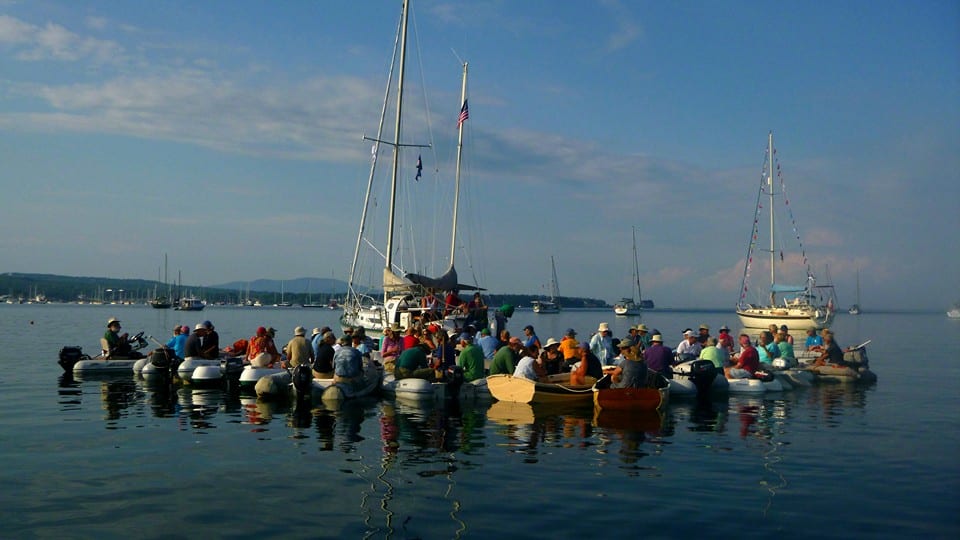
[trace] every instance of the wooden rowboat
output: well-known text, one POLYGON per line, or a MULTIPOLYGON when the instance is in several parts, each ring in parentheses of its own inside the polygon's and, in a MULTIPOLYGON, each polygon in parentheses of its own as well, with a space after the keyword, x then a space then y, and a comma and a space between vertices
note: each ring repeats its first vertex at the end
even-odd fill
POLYGON ((544 381, 535 381, 503 374, 486 377, 488 388, 492 396, 500 401, 527 403, 589 403, 592 396, 594 379, 588 376, 585 385, 573 385, 569 384, 570 373, 549 375, 544 381))
POLYGON ((596 408, 602 410, 643 411, 652 411, 659 410, 669 402, 670 388, 669 381, 659 374, 655 374, 655 376, 650 378, 651 386, 643 388, 604 388, 604 382, 610 375, 604 376, 593 388, 593 400, 596 408))

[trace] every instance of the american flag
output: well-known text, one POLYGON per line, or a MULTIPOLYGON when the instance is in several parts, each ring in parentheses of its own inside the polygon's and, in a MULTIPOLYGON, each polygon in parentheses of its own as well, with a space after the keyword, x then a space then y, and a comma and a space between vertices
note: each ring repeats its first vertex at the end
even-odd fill
POLYGON ((457 127, 460 128, 463 122, 465 122, 469 117, 468 104, 466 99, 465 99, 460 112, 458 119, 457 127))

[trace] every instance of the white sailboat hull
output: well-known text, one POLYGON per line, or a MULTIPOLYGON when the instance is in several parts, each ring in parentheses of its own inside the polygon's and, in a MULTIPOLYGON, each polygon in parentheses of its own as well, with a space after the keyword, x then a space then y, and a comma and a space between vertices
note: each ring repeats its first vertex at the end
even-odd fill
POLYGON ((810 306, 802 307, 769 307, 738 309, 737 314, 743 327, 749 329, 767 329, 770 325, 787 326, 791 331, 795 330, 818 329, 829 327, 832 323, 835 315, 833 311, 825 309, 818 309, 810 306))
POLYGON ((559 313, 560 309, 558 305, 552 302, 540 301, 535 301, 532 308, 533 312, 539 314, 552 314, 559 313))

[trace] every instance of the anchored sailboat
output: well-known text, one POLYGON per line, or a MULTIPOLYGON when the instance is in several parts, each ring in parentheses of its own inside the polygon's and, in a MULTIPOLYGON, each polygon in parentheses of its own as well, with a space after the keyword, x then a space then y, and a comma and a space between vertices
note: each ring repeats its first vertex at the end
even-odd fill
MULTIPOLYGON (((389 83, 382 110, 377 138, 365 138, 374 142, 374 158, 371 165, 363 211, 348 286, 348 294, 340 321, 344 327, 361 327, 370 332, 381 332, 386 326, 395 324, 405 328, 415 324, 430 321, 441 322, 447 330, 461 327, 466 323, 468 312, 450 307, 439 312, 422 300, 445 291, 485 290, 477 286, 460 283, 454 263, 456 250, 461 167, 464 122, 469 118, 467 103, 467 64, 463 63, 462 104, 458 120, 457 162, 454 191, 450 256, 448 269, 440 277, 432 278, 419 273, 405 272, 395 259, 398 200, 397 192, 401 181, 399 172, 401 151, 406 148, 429 148, 429 145, 403 143, 401 135, 403 98, 406 58, 407 24, 409 12, 409 0, 404 2, 400 26, 398 30, 399 60, 395 129, 393 141, 383 141, 382 133, 389 95, 389 83), (360 289, 358 282, 358 260, 361 247, 367 241, 365 234, 367 216, 380 145, 387 145, 393 148, 393 155, 389 199, 389 214, 384 251, 378 252, 384 259, 382 274, 383 301, 379 301, 360 289)), ((402 224, 407 231, 418 226, 412 219, 402 224)), ((416 178, 420 179, 422 168, 421 161, 418 156, 416 178)), ((485 326, 487 321, 476 321, 485 326)), ((430 216, 416 216, 422 219, 430 216)))
POLYGON ((861 311, 860 304, 860 274, 858 268, 856 276, 856 302, 849 308, 848 313, 852 315, 859 315, 861 311))
POLYGON ((551 255, 551 281, 549 286, 550 300, 534 300, 532 303, 534 313, 542 314, 557 313, 560 311, 559 296, 559 291, 556 271, 554 257, 551 255))
POLYGON ((167 262, 167 254, 165 254, 164 259, 163 283, 168 286, 166 295, 158 295, 155 286, 154 297, 150 302, 150 304, 153 308, 160 309, 168 309, 172 306, 171 295, 171 286, 168 281, 167 271, 168 269, 167 262))
MULTIPOLYGON (((775 169, 776 152, 773 145, 773 136, 771 131, 768 136, 768 145, 764 170, 761 181, 746 260, 740 296, 736 310, 738 316, 744 327, 752 329, 765 329, 772 324, 779 326, 786 325, 792 330, 817 329, 830 326, 834 318, 835 295, 832 285, 817 285, 801 243, 799 247, 800 256, 788 261, 782 248, 778 251, 776 241, 775 196, 779 195, 785 207, 788 203, 785 192, 785 187, 778 162, 775 169), (768 251, 770 276, 769 289, 756 291, 767 296, 754 303, 748 303, 749 282, 756 251, 768 251), (798 266, 805 272, 805 282, 801 284, 785 284, 778 281, 778 270, 789 263, 798 266), (768 197, 769 225, 769 248, 765 250, 759 246, 761 213, 764 193, 768 197), (775 174, 779 181, 779 192, 775 191, 775 174)), ((793 227, 795 239, 799 242, 795 221, 793 227)))
POLYGON ((637 302, 633 301, 633 296, 629 297, 625 297, 619 302, 614 305, 614 311, 617 316, 631 316, 640 315, 642 311, 641 306, 642 302, 642 298, 639 279, 639 271, 637 250, 636 243, 636 229, 632 227, 633 237, 633 277, 636 288, 637 302))

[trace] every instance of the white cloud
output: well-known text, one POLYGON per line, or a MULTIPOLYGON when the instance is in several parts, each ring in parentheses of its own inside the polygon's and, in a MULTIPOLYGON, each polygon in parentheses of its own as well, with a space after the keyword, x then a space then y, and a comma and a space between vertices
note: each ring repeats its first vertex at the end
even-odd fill
POLYGON ((0 15, 0 44, 7 44, 15 50, 15 57, 22 61, 43 61, 52 60, 74 62, 72 61, 87 60, 101 64, 123 60, 124 49, 116 42, 81 36, 60 25, 49 22, 43 26, 34 25, 6 15, 0 15))

